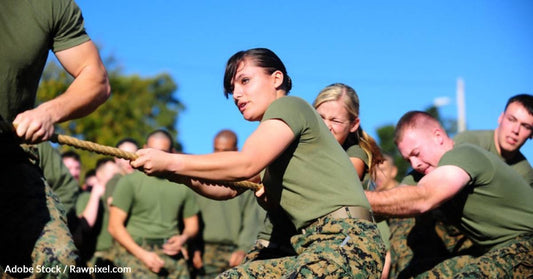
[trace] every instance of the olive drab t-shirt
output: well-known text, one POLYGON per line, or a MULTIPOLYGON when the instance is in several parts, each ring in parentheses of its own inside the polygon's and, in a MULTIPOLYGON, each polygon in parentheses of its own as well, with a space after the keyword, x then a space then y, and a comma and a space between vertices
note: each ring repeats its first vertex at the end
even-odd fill
POLYGON ((165 179, 150 176, 138 171, 132 173, 124 176, 120 179, 112 196, 112 206, 119 208, 128 214, 128 220, 126 228, 132 237, 151 238, 168 238, 179 233, 178 229, 180 220, 179 217, 187 218, 197 214, 199 211, 195 198, 195 194, 187 186, 171 182, 165 179))
POLYGON ((440 206, 450 220, 455 220, 459 226, 475 243, 486 247, 490 247, 501 244, 519 235, 533 232, 533 190, 515 171, 496 155, 473 144, 465 143, 455 145, 453 149, 445 153, 439 161, 439 166, 452 165, 463 169, 471 178, 470 182, 457 194, 450 200, 440 206))
POLYGON ((494 138, 495 130, 476 130, 474 131, 466 131, 458 134, 454 137, 454 141, 456 144, 463 143, 471 143, 477 145, 490 152, 497 155, 509 165, 528 182, 531 187, 533 187, 533 169, 532 167, 525 157, 520 151, 510 160, 505 160, 498 152, 495 145, 494 138))
POLYGON ((356 172, 346 153, 327 128, 320 116, 307 102, 300 98, 291 96, 285 96, 274 101, 268 108, 263 117, 262 121, 273 119, 281 120, 288 125, 294 134, 295 139, 284 152, 269 165, 266 169, 263 181, 268 199, 277 203, 286 211, 296 228, 303 228, 317 218, 325 215, 343 206, 360 206, 371 209, 356 172))
POLYGON ((11 122, 21 112, 33 108, 38 85, 49 51, 58 52, 75 46, 90 40, 85 31, 82 14, 75 2, 70 0, 1 0, 0 6, 0 114, 4 120, 11 122))
POLYGON ((240 250, 244 251, 248 251, 254 244, 261 225, 265 217, 265 212, 256 201, 253 191, 246 191, 235 198, 227 200, 213 200, 196 194, 196 199, 200 209, 205 226, 203 230, 203 239, 205 243, 217 244, 234 245, 240 250))

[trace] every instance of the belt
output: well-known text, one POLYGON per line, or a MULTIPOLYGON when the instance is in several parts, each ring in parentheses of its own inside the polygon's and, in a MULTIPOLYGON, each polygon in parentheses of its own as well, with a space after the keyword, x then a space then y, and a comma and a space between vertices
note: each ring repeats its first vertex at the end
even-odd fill
MULTIPOLYGON (((375 222, 372 212, 368 209, 360 206, 343 206, 338 209, 318 218, 306 227, 307 228, 316 224, 320 220, 325 218, 338 219, 344 219, 348 218, 361 219, 376 223, 375 222)), ((305 233, 305 228, 300 229, 302 233, 305 233)))
POLYGON ((168 238, 137 238, 135 242, 140 245, 144 245, 143 244, 151 246, 161 246, 167 242, 168 238))
POLYGON ((344 206, 322 217, 328 217, 334 219, 352 218, 363 219, 374 223, 374 219, 372 213, 367 209, 363 207, 359 206, 344 206))

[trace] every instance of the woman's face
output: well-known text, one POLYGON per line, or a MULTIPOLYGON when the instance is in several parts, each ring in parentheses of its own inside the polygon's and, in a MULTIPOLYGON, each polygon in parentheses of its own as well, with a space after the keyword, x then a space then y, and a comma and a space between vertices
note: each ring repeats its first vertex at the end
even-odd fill
POLYGON ((357 117, 355 120, 351 121, 348 113, 340 99, 335 101, 328 101, 321 104, 316 108, 317 111, 322 118, 332 134, 341 145, 345 142, 348 136, 351 132, 355 132, 359 126, 359 120, 357 117))
POLYGON ((275 100, 283 95, 280 91, 276 89, 280 86, 283 79, 283 74, 279 71, 269 74, 262 68, 255 65, 251 59, 245 59, 238 67, 233 82, 234 89, 232 94, 235 104, 245 119, 249 121, 260 121, 269 105, 275 100))

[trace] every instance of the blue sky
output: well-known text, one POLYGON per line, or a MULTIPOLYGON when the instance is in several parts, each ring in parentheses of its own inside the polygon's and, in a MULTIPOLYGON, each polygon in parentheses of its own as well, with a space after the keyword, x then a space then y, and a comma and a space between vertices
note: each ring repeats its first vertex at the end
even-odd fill
MULTIPOLYGON (((212 152, 212 137, 221 129, 228 128, 237 131, 241 145, 257 125, 244 120, 231 101, 223 97, 222 80, 226 61, 236 51, 257 47, 269 47, 283 60, 293 81, 292 95, 299 96, 311 103, 322 88, 334 82, 343 82, 357 90, 361 104, 360 118, 364 129, 375 138, 377 127, 394 123, 408 110, 423 110, 434 102, 435 98, 448 97, 451 102, 440 109, 444 117, 457 117, 456 82, 460 76, 465 82, 467 129, 493 129, 508 98, 519 93, 533 93, 533 0, 485 1, 280 1, 135 1, 77 0, 84 14, 87 32, 101 48, 103 57, 113 55, 127 74, 137 74, 148 77, 164 72, 169 73, 178 84, 177 96, 187 108, 178 118, 178 140, 183 144, 185 152, 201 154, 212 152)), ((528 159, 533 161, 533 143, 530 139, 522 149, 528 159)))

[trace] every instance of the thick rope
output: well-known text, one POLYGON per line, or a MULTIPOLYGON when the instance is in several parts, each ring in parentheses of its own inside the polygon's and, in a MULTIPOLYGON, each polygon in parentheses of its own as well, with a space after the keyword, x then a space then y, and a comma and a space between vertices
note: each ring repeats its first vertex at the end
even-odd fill
MULTIPOLYGON (((100 154, 113 156, 119 158, 130 160, 134 160, 139 157, 133 153, 124 151, 113 147, 101 145, 93 142, 81 140, 70 136, 63 135, 53 134, 50 140, 51 141, 59 144, 72 146, 73 147, 100 154)), ((249 181, 230 182, 216 181, 208 181, 195 178, 193 179, 209 184, 217 184, 234 188, 243 188, 252 190, 256 191, 263 187, 261 184, 254 183, 249 181)))

